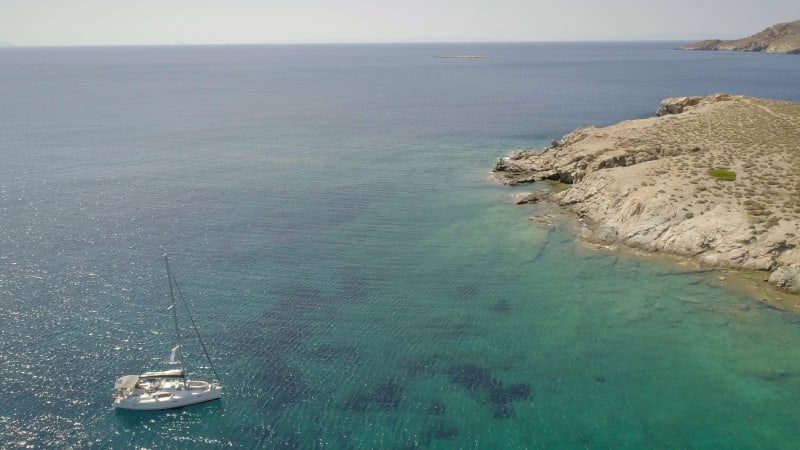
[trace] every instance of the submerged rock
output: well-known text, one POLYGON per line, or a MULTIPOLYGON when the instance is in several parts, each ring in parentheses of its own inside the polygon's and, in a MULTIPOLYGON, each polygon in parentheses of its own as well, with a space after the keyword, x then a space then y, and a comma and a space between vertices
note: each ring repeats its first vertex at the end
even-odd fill
POLYGON ((355 393, 345 402, 344 407, 345 410, 362 413, 366 411, 371 405, 383 410, 397 410, 402 399, 402 387, 390 378, 387 381, 376 386, 371 390, 355 393))
POLYGON ((472 392, 480 392, 487 396, 488 403, 492 405, 494 419, 506 419, 513 416, 513 411, 510 402, 527 399, 531 396, 530 384, 520 383, 504 386, 503 382, 492 375, 489 369, 472 364, 452 365, 447 372, 451 382, 458 384, 472 392))
POLYGON ((795 293, 800 293, 800 266, 796 266, 783 266, 778 268, 771 273, 768 280, 770 283, 778 287, 783 288, 795 293))
POLYGON ((488 369, 472 364, 453 365, 446 371, 451 382, 458 384, 471 391, 486 388, 490 388, 499 385, 499 381, 493 377, 491 373, 488 369))

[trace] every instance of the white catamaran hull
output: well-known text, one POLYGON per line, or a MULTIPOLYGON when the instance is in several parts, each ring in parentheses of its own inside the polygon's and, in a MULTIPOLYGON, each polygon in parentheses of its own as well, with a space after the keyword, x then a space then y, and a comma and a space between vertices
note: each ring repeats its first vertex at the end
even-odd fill
POLYGON ((175 327, 177 345, 172 348, 169 364, 180 364, 180 368, 167 370, 146 372, 139 374, 124 375, 115 380, 113 399, 113 406, 118 409, 135 410, 160 410, 180 408, 209 401, 220 399, 222 392, 222 388, 210 357, 188 310, 188 305, 183 301, 185 307, 209 365, 215 376, 214 382, 198 380, 188 380, 184 368, 182 344, 175 297, 175 289, 183 300, 174 278, 171 273, 166 254, 164 258, 166 268, 172 314, 175 327))
POLYGON ((139 389, 127 396, 115 399, 114 407, 119 409, 136 410, 159 410, 181 408, 187 406, 214 400, 221 399, 222 387, 216 384, 209 384, 204 382, 190 382, 186 384, 190 387, 165 387, 153 392, 149 393, 139 389), (192 387, 193 383, 203 384, 206 386, 200 387, 192 387))

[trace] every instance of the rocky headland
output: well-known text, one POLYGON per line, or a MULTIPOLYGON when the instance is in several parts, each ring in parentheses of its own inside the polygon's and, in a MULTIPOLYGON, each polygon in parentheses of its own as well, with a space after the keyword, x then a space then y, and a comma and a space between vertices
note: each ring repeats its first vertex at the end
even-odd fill
POLYGON ((683 50, 712 50, 735 51, 746 51, 791 54, 800 54, 800 20, 792 22, 777 24, 751 36, 742 39, 730 40, 711 39, 680 47, 683 50))
POLYGON ((577 213, 586 226, 583 237, 594 242, 623 244, 636 248, 692 257, 707 266, 770 271, 769 281, 773 286, 800 293, 800 108, 799 103, 717 94, 712 96, 674 98, 661 101, 655 117, 623 122, 603 128, 591 127, 579 129, 552 143, 550 148, 515 152, 496 163, 493 172, 498 180, 509 185, 554 179, 569 186, 564 190, 544 190, 524 197, 518 203, 551 201, 577 213))

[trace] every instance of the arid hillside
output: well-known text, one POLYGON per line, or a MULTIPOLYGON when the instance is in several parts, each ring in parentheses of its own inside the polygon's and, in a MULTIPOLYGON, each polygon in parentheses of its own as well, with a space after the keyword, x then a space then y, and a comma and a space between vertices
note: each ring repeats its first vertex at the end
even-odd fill
POLYGON ((751 36, 745 38, 733 40, 724 40, 714 39, 706 40, 682 47, 681 50, 712 50, 735 51, 748 51, 772 53, 800 54, 800 20, 792 22, 777 24, 751 36))
POLYGON ((717 94, 713 96, 667 99, 660 104, 658 117, 623 122, 604 128, 583 128, 567 135, 548 149, 517 152, 497 162, 494 172, 499 180, 510 185, 548 179, 570 184, 568 189, 551 195, 552 199, 574 211, 591 225, 592 239, 605 242, 618 242, 639 248, 690 256, 708 265, 771 271, 770 281, 778 287, 800 292, 800 103, 717 94))

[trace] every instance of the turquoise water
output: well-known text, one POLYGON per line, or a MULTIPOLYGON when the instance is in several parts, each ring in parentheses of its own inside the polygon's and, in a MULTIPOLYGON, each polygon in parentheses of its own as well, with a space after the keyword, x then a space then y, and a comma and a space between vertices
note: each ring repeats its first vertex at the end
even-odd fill
MULTIPOLYGON (((10 448, 792 448, 798 440, 800 366, 798 318, 713 286, 706 275, 583 248, 575 243, 566 224, 541 229, 526 219, 537 211, 511 205, 513 190, 488 180, 488 168, 511 149, 542 146, 577 127, 651 115, 661 97, 729 92, 800 101, 797 59, 773 55, 676 52, 677 43, 405 45, 37 49, 0 49, 0 156, 0 243, 0 306, 4 320, 0 330, 0 442, 10 448), (172 335, 162 255, 167 251, 226 389, 222 401, 165 413, 120 413, 110 408, 114 378, 154 367, 168 358, 172 335), (486 60, 432 58, 449 54, 486 54, 486 60)), ((205 376, 209 370, 192 359, 187 370, 205 376)), ((200 356, 187 341, 187 356, 200 356)))

